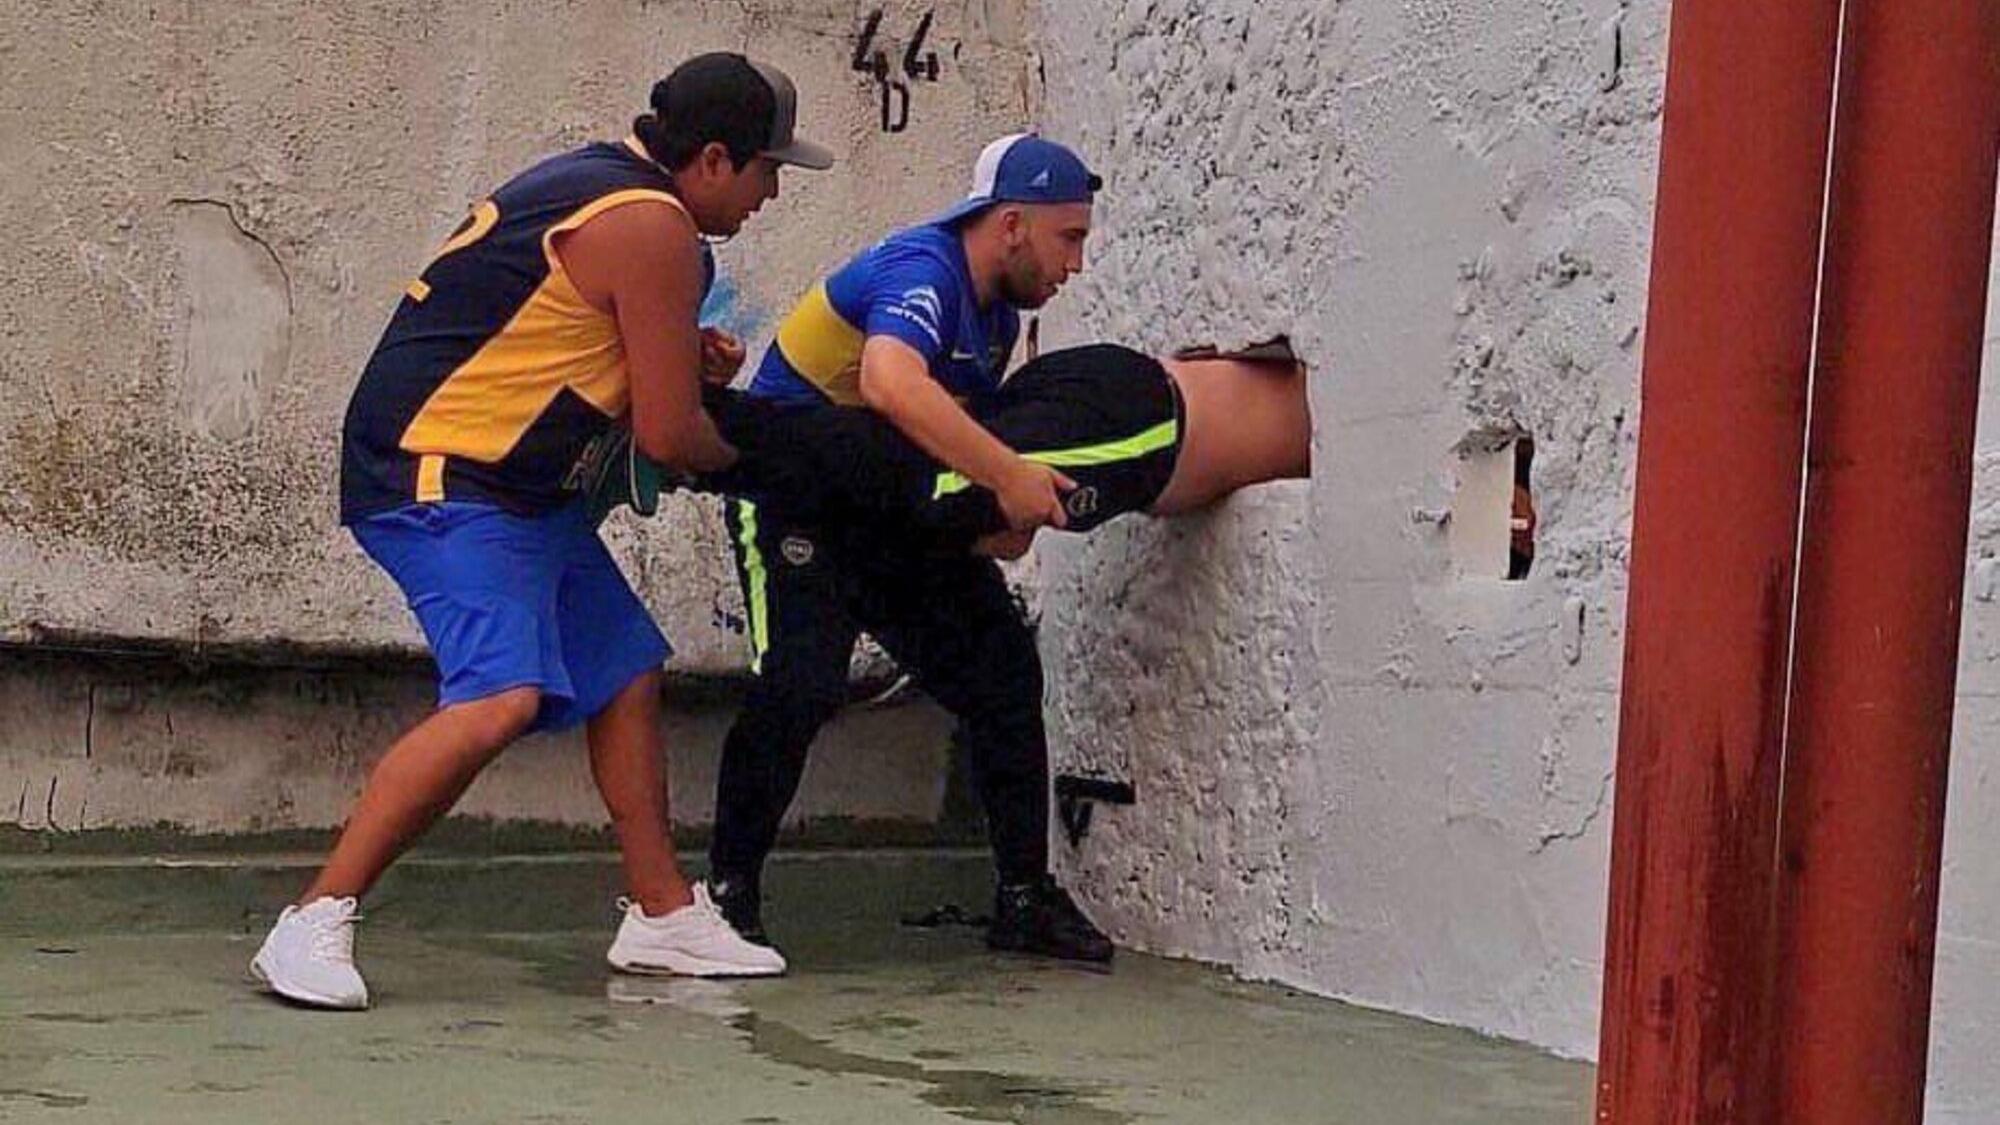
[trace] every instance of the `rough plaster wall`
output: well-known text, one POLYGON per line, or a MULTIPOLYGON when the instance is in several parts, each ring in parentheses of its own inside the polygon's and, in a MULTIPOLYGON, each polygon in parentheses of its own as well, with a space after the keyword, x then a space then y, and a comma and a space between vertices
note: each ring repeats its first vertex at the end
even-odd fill
MULTIPOLYGON (((1088 542, 1058 539, 1040 553, 1058 768, 1133 778, 1139 806, 1099 811, 1091 838, 1067 859, 1097 915, 1138 946, 1230 963, 1242 971, 1587 1055, 1594 1052, 1640 352, 1665 46, 1665 7, 1605 0, 1414 0, 1372 5, 1233 0, 1041 6, 1047 119, 1108 171, 1094 262, 1051 319, 1058 339, 1106 336, 1147 345, 1292 334, 1314 372, 1315 479, 1252 490, 1185 524, 1125 524, 1088 542), (1525 431, 1536 440, 1533 486, 1543 522, 1534 572, 1523 583, 1455 572, 1446 542, 1457 450, 1525 431)), ((2000 696, 2000 446, 1984 424, 1974 554, 1941 947, 1933 1120, 1975 1122, 2000 1114, 1999 896, 1979 859, 2000 849, 1991 766, 2000 696)))
POLYGON ((1043 8, 1049 118, 1109 168, 1102 247, 1064 311, 1075 332, 1154 344, 1288 332, 1314 365, 1315 480, 1254 490, 1183 526, 1135 525, 1045 558, 1047 643, 1054 665, 1124 671, 1056 679, 1056 730, 1071 767, 1133 775, 1141 805, 1106 817, 1074 862, 1088 894, 1124 938, 1356 999, 1583 1052, 1593 1044, 1622 561, 1663 31, 1660 12, 1554 0, 1349 5, 1155 2, 1043 8), (1543 532, 1534 576, 1520 584, 1454 572, 1445 532, 1458 449, 1519 431, 1533 434, 1543 532))
MULTIPOLYGON (((959 193, 978 144, 1021 123, 1028 72, 1018 0, 947 0, 927 44, 941 56, 939 81, 914 83, 906 132, 884 134, 873 80, 849 69, 856 34, 871 4, 839 0, 599 0, 302 5, 191 0, 154 5, 7 5, 0 19, 0 205, 21 221, 0 254, 0 472, 0 638, 31 641, 54 633, 199 645, 413 649, 419 637, 396 592, 335 527, 333 460, 347 393, 404 283, 473 201, 536 157, 624 131, 655 77, 697 50, 753 47, 800 82, 802 128, 841 152, 836 172, 787 174, 784 195, 720 254, 726 281, 714 315, 762 344, 779 313, 825 268, 890 227, 925 214, 959 193)), ((739 604, 715 509, 681 498, 660 521, 614 528, 614 542, 682 652, 681 669, 716 672, 740 667, 739 604)), ((876 42, 896 62, 928 3, 890 3, 876 42)))

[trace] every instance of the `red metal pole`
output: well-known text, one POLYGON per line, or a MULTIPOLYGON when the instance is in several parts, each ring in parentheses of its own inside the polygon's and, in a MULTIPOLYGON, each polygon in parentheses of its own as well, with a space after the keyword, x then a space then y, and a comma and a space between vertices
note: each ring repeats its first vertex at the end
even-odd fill
POLYGON ((1646 348, 1617 773, 1597 1121, 1622 1125, 1707 1122, 1752 1125, 1769 1121, 1769 1043, 1779 768, 1815 289, 1840 0, 1679 0, 1673 8, 1646 348))
POLYGON ((1819 1125, 1919 1125, 1922 1116, 1946 787, 1972 478, 1973 447, 2000 144, 2000 4, 1992 0, 1848 0, 1843 47, 1798 607, 1797 648, 1785 781, 1780 890, 1779 1085, 1785 1120, 1819 1125))

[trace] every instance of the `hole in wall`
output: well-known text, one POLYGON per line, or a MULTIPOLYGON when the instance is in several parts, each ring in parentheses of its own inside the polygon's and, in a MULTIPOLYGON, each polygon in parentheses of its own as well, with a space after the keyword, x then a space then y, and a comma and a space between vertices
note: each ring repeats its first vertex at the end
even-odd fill
POLYGON ((1510 513, 1510 534, 1508 570, 1506 576, 1510 580, 1519 581, 1528 577, 1534 560, 1538 518, 1532 488, 1532 468, 1535 446, 1532 438, 1522 435, 1513 442, 1514 480, 1510 513))
POLYGON ((1533 565, 1537 519, 1532 491, 1533 439, 1524 433, 1510 432, 1472 434, 1457 446, 1454 470, 1455 485, 1447 526, 1450 551, 1456 572, 1463 577, 1514 580, 1526 579, 1533 565))

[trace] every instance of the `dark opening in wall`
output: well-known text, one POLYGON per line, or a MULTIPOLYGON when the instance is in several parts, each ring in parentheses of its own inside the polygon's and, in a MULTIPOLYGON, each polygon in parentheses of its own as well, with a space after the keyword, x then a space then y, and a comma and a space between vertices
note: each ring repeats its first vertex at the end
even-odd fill
POLYGON ((1514 478, 1511 507, 1508 579, 1518 581, 1526 578, 1531 570, 1535 552, 1535 538, 1538 520, 1532 490, 1532 464, 1534 453, 1533 439, 1524 435, 1513 441, 1514 478))

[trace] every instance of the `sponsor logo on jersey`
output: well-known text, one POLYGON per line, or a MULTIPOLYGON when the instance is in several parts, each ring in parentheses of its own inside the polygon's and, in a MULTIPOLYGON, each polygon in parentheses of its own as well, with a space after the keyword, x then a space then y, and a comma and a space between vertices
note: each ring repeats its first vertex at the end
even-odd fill
POLYGON ((911 321, 924 331, 935 345, 942 345, 941 325, 943 321, 942 301, 935 288, 925 285, 906 290, 898 297, 898 302, 887 309, 890 314, 911 321))

